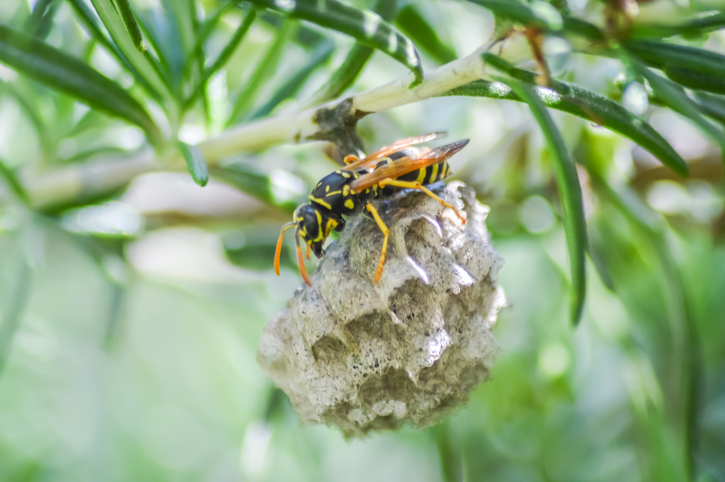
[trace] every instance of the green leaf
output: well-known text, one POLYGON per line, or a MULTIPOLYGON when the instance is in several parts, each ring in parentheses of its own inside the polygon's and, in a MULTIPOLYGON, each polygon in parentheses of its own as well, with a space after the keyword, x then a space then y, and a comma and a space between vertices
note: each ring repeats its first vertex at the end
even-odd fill
POLYGON ((152 143, 158 143, 161 139, 160 131, 143 107, 120 86, 83 63, 61 51, 0 24, 0 60, 18 71, 55 89, 63 92, 90 106, 122 118, 142 128, 152 143))
POLYGON ((668 78, 685 87, 692 89, 721 94, 725 94, 725 78, 717 75, 712 75, 705 73, 677 67, 669 66, 665 66, 664 71, 668 78))
POLYGON ((281 87, 276 92, 269 101, 250 116, 250 120, 266 116, 270 113, 284 100, 295 96, 298 91, 303 87, 305 82, 311 74, 328 61, 334 51, 334 44, 330 43, 326 43, 319 46, 312 54, 308 63, 304 66, 281 87))
POLYGON ((464 473, 464 466, 462 458, 461 448, 457 439, 455 438, 449 419, 429 429, 435 441, 440 463, 441 476, 444 482, 456 482, 465 480, 464 473))
POLYGON ((607 40, 606 36, 597 26, 582 20, 570 17, 563 17, 563 29, 565 33, 583 37, 594 42, 603 42, 607 40))
POLYGON ((162 98, 169 105, 175 104, 175 100, 167 79, 160 74, 160 70, 146 50, 146 56, 138 51, 136 45, 128 32, 118 11, 111 0, 91 0, 98 15, 121 52, 134 68, 133 73, 144 80, 156 94, 156 96, 162 98))
POLYGON ((241 24, 234 33, 232 37, 223 49, 213 64, 204 70, 203 74, 198 86, 192 94, 185 102, 186 107, 190 106, 201 92, 203 92, 209 79, 225 65, 234 53, 246 35, 255 19, 257 14, 255 10, 251 10, 246 16, 241 24))
POLYGON ((514 0, 467 0, 471 3, 475 3, 491 11, 496 16, 527 26, 544 28, 548 28, 549 26, 545 19, 539 18, 533 10, 529 6, 514 0))
MULTIPOLYGON (((198 73, 198 78, 202 78, 205 66, 204 46, 209 37, 216 29, 223 16, 230 10, 236 7, 235 2, 226 2, 221 6, 207 19, 202 22, 195 14, 192 18, 194 22, 195 32, 194 36, 195 40, 190 53, 185 59, 182 71, 181 78, 186 79, 190 77, 190 72, 195 71, 198 73)), ((212 120, 207 88, 202 88, 200 93, 202 100, 207 128, 212 120)), ((192 106, 193 102, 186 98, 181 110, 186 111, 192 106)), ((190 7, 195 9, 195 5, 190 5, 190 7)))
POLYGON ((195 0, 162 0, 162 7, 164 11, 172 14, 168 16, 169 24, 173 25, 174 30, 179 42, 176 48, 185 55, 191 51, 194 45, 195 31, 194 25, 196 14, 196 10, 193 5, 195 0))
POLYGON ((32 15, 27 20, 23 31, 39 40, 44 40, 47 36, 53 24, 54 17, 61 2, 56 0, 38 0, 33 7, 32 15))
POLYGON ((278 171, 276 175, 263 172, 254 166, 243 163, 234 163, 214 170, 215 178, 227 183, 256 198, 269 205, 276 206, 291 215, 299 204, 304 203, 309 190, 299 179, 285 171, 278 171))
POLYGON ((412 42, 406 37, 399 33, 379 15, 369 10, 360 10, 343 4, 334 0, 304 0, 290 1, 268 0, 250 0, 253 4, 281 12, 291 17, 308 21, 329 29, 338 31, 354 38, 362 44, 384 52, 410 69, 415 74, 415 80, 411 87, 423 81, 423 72, 419 55, 412 42))
MULTIPOLYGON (((482 60, 489 66, 494 68, 507 75, 518 80, 528 83, 535 83, 540 75, 529 71, 517 68, 502 58, 488 52, 484 52, 481 56, 482 60)), ((568 94, 568 87, 565 83, 559 82, 557 89, 558 93, 563 94, 568 94)), ((556 81, 552 79, 551 82, 555 83, 556 81)))
MULTIPOLYGON (((292 37, 293 41, 306 49, 314 48, 327 39, 320 29, 315 26, 310 27, 303 24, 298 26, 294 36, 292 37)), ((276 29, 280 28, 285 19, 275 12, 263 10, 259 12, 259 18, 266 23, 276 29)), ((398 0, 390 0, 390 3, 394 3, 398 0)))
POLYGON ((120 15, 126 27, 128 33, 139 52, 144 53, 146 49, 145 43, 138 24, 137 23, 130 5, 129 5, 128 0, 115 0, 118 12, 120 15))
POLYGON ((26 87, 31 87, 30 85, 26 85, 24 90, 17 82, 9 83, 4 83, 0 82, 0 92, 6 92, 14 98, 20 108, 25 114, 30 122, 33 126, 38 136, 41 149, 44 157, 49 159, 55 156, 56 143, 54 134, 52 133, 49 125, 47 125, 36 104, 34 92, 26 87))
POLYGON ((113 45, 101 29, 97 19, 83 0, 68 0, 72 8, 75 12, 90 37, 102 45, 113 55, 114 55, 123 63, 126 59, 122 57, 119 51, 115 45, 113 45))
POLYGON ((602 41, 606 38, 599 28, 585 21, 562 15, 550 4, 541 0, 535 0, 528 5, 523 4, 516 0, 467 0, 490 10, 498 18, 510 21, 524 26, 545 29, 551 31, 558 31, 583 37, 593 41, 602 41))
POLYGON ((0 159, 0 175, 4 180, 7 186, 14 196, 23 203, 26 207, 30 207, 30 199, 24 187, 13 171, 0 159))
POLYGON ((203 66, 204 54, 203 46, 211 35, 216 29, 222 17, 230 10, 236 6, 234 2, 228 2, 219 7, 213 15, 200 24, 200 27, 196 35, 196 40, 193 47, 191 56, 186 60, 183 71, 185 75, 191 71, 192 67, 201 61, 203 66))
POLYGON ((714 119, 725 126, 725 98, 718 96, 699 92, 695 94, 698 106, 702 113, 714 119))
POLYGON ((614 293, 616 289, 615 283, 606 262, 605 249, 605 240, 603 240, 599 231, 595 229, 588 230, 588 245, 590 258, 604 286, 614 293))
MULTIPOLYGON (((203 28, 199 9, 197 4, 197 0, 188 0, 189 17, 192 23, 193 33, 193 37, 195 40, 203 28)), ((189 55, 185 55, 181 62, 181 72, 185 70, 186 66, 184 62, 186 58, 196 59, 194 66, 199 77, 203 74, 204 69, 203 48, 202 55, 197 56, 195 51, 196 47, 196 40, 189 51, 189 55)), ((213 120, 210 108, 208 89, 204 89, 201 95, 201 99, 202 103, 206 127, 208 131, 213 120)), ((185 78, 182 74, 179 79, 185 78)))
POLYGON ((685 37, 691 37, 705 34, 709 32, 721 29, 725 26, 725 12, 718 12, 704 17, 693 19, 678 25, 645 24, 635 25, 630 32, 630 38, 661 37, 668 37, 678 35, 685 37))
POLYGON ((84 28, 90 37, 104 47, 108 53, 112 55, 118 60, 119 64, 126 68, 146 91, 157 101, 162 102, 160 95, 138 72, 137 70, 122 53, 116 44, 112 42, 102 30, 100 23, 97 17, 87 6, 83 0, 68 0, 84 28))
POLYGON ((365 46, 357 42, 350 50, 342 64, 334 73, 326 85, 322 87, 314 97, 312 104, 318 104, 338 97, 350 87, 355 81, 374 52, 374 49, 365 46))
POLYGON ((32 283, 32 271, 27 259, 23 252, 23 245, 18 248, 17 265, 12 292, 7 295, 7 304, 2 311, 2 316, 0 319, 0 373, 1 373, 9 357, 12 348, 13 340, 22 320, 22 315, 27 303, 32 283))
MULTIPOLYGON (((547 107, 563 111, 595 123, 629 138, 651 153, 665 165, 681 176, 686 176, 688 171, 686 162, 650 124, 628 111, 620 104, 607 98, 569 83, 553 80, 553 86, 557 92, 541 87, 536 88, 540 98, 547 107)), ((522 101, 513 91, 501 84, 479 80, 447 92, 442 95, 451 95, 470 96, 522 101)), ((507 73, 524 82, 533 83, 538 74, 520 69, 508 69, 507 73)), ((494 57, 502 62, 500 58, 491 55, 485 58, 487 62, 494 57)))
POLYGON ((63 163, 68 164, 83 162, 96 157, 104 156, 109 157, 113 156, 117 157, 121 157, 128 152, 127 149, 119 146, 105 146, 101 147, 93 148, 76 152, 72 155, 65 158, 60 159, 63 163))
POLYGON ((725 136, 722 129, 712 124, 701 115, 698 106, 686 93, 680 86, 668 80, 661 77, 636 61, 633 65, 638 73, 644 77, 649 83, 656 97, 663 102, 674 111, 688 118, 702 131, 723 149, 725 149, 725 136))
MULTIPOLYGON (((338 97, 351 86, 358 77, 362 70, 374 53, 374 49, 366 46, 357 41, 354 46, 351 48, 341 66, 336 70, 330 79, 313 97, 311 105, 315 105, 338 97)), ((383 20, 390 21, 396 10, 396 0, 378 0, 373 8, 374 12, 380 15, 383 20)))
POLYGON ((172 88, 177 98, 183 98, 183 84, 189 71, 185 71, 187 59, 196 57, 192 53, 196 38, 195 19, 196 12, 191 12, 193 3, 189 0, 161 0, 160 6, 146 10, 144 14, 137 15, 139 22, 146 37, 150 42, 160 62, 168 74, 161 77, 169 77, 172 88))
POLYGON ((415 5, 409 4, 400 10, 395 21, 398 28, 409 38, 432 58, 442 64, 450 62, 457 58, 455 51, 443 43, 438 36, 436 31, 419 12, 415 5))
MULTIPOLYGON (((119 334, 122 330, 121 323, 123 319, 123 308, 128 296, 128 285, 121 283, 112 281, 109 283, 110 295, 110 302, 108 306, 108 312, 105 325, 104 347, 106 351, 113 351, 116 347, 119 338, 119 334)), ((119 259, 118 263, 124 263, 119 259)))
POLYGON ((257 92, 269 77, 274 73, 283 53, 284 46, 289 39, 293 34, 296 26, 296 22, 288 18, 278 31, 275 40, 255 69, 244 90, 239 94, 230 114, 229 121, 231 123, 241 119, 246 112, 257 98, 257 92))
POLYGON ((151 46, 165 75, 169 77, 174 88, 178 91, 181 81, 181 67, 184 57, 183 53, 180 48, 178 35, 175 35, 176 29, 172 22, 167 21, 168 12, 164 12, 166 15, 151 11, 142 11, 137 13, 137 21, 145 37, 151 46))
POLYGON ((200 149, 196 146, 192 146, 179 141, 177 145, 185 160, 187 168, 191 176, 195 183, 202 187, 207 185, 209 177, 207 164, 200 149))
MULTIPOLYGON (((599 199, 611 205, 627 222, 633 229, 625 234, 628 240, 634 235, 635 249, 654 257, 655 265, 655 275, 659 282, 663 307, 669 320, 671 345, 677 347, 672 355, 680 371, 679 375, 678 404, 683 422, 678 428, 680 438, 683 444, 682 453, 685 464, 693 463, 691 456, 695 451, 698 439, 698 414, 702 412, 700 399, 704 381, 702 343, 695 313, 691 287, 687 285, 682 269, 677 263, 668 242, 667 233, 663 227, 664 223, 643 203, 638 195, 625 187, 616 190, 596 173, 592 173, 591 181, 599 199)), ((606 229, 601 232, 607 235, 607 247, 620 243, 612 243, 611 236, 616 229, 606 229)), ((607 213, 606 220, 612 219, 612 213, 607 213)))
POLYGON ((664 70, 669 67, 694 71, 703 74, 710 74, 716 76, 725 77, 725 56, 702 49, 655 41, 642 41, 632 41, 625 44, 626 50, 636 57, 650 65, 664 70))
MULTIPOLYGON (((279 225, 255 224, 244 229, 227 233, 222 238, 222 243, 226 257, 232 264, 248 269, 264 272, 270 270, 270 260, 274 259, 276 248, 276 242, 279 235, 279 225)), ((282 254, 280 258, 281 265, 291 269, 296 269, 296 259, 292 259, 292 251, 286 243, 282 248, 282 254)))
POLYGON ((558 185, 564 212, 564 224, 569 251, 571 268, 572 286, 571 321, 575 326, 579 322, 583 309, 586 292, 585 263, 585 253, 587 249, 586 225, 584 214, 581 188, 574 163, 570 157, 560 133, 543 102, 535 90, 534 86, 512 79, 506 82, 522 100, 527 103, 540 126, 551 151, 554 160, 553 164, 555 177, 558 185))

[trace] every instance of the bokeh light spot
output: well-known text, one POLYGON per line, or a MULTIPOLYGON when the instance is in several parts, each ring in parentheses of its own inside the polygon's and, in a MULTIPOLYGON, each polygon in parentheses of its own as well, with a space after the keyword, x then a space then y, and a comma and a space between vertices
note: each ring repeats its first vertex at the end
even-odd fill
POLYGON ((547 345, 541 350, 538 361, 538 367, 543 373, 552 378, 560 376, 570 367, 571 357, 566 347, 556 341, 547 345))
POLYGON ((549 230, 554 226, 555 220, 551 206, 546 199, 539 195, 535 195, 527 198, 521 206, 519 212, 519 218, 521 223, 526 230, 532 233, 541 233, 549 230))

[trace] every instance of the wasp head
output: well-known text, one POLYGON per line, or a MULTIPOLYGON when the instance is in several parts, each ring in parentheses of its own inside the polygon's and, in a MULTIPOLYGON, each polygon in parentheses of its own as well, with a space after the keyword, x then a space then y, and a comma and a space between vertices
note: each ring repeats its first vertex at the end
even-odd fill
POLYGON ((320 258, 324 253, 323 246, 328 234, 323 227, 327 224, 329 217, 322 209, 315 205, 311 204, 303 204, 296 209, 293 215, 293 223, 297 226, 297 230, 303 241, 309 246, 316 257, 320 258))
POLYGON ((293 221, 283 226, 278 242, 275 257, 275 271, 279 276, 279 264, 284 231, 296 226, 296 237, 298 260, 302 276, 306 283, 311 286, 304 266, 304 262, 298 236, 302 238, 308 248, 308 260, 310 250, 319 258, 324 255, 323 246, 332 229, 339 231, 344 227, 344 220, 327 209, 314 203, 299 205, 293 215, 293 221))

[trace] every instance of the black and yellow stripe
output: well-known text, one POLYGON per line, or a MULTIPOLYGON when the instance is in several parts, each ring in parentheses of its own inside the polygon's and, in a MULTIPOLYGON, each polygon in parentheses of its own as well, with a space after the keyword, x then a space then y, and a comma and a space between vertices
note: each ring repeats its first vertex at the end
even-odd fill
POLYGON ((450 169, 448 163, 445 161, 440 163, 422 168, 411 172, 397 178, 404 181, 418 182, 423 185, 433 184, 447 177, 450 173, 450 169))

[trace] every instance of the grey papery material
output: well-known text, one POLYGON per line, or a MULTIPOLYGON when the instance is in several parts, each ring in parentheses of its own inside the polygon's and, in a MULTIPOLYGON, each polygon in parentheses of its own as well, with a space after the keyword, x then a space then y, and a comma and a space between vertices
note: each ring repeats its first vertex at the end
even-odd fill
POLYGON ((391 231, 388 256, 380 284, 372 284, 383 237, 375 223, 361 216, 351 219, 337 243, 332 243, 311 278, 313 287, 302 285, 287 304, 265 327, 257 358, 266 374, 287 393, 303 423, 322 423, 339 428, 347 436, 358 436, 377 429, 394 429, 407 422, 423 427, 434 423, 467 400, 469 391, 478 383, 489 378, 491 366, 500 349, 490 330, 506 300, 496 278, 504 260, 492 247, 484 223, 488 209, 477 202, 471 189, 459 183, 451 183, 436 191, 438 195, 464 212, 468 222, 463 226, 454 213, 423 193, 404 191, 375 204, 391 231))

